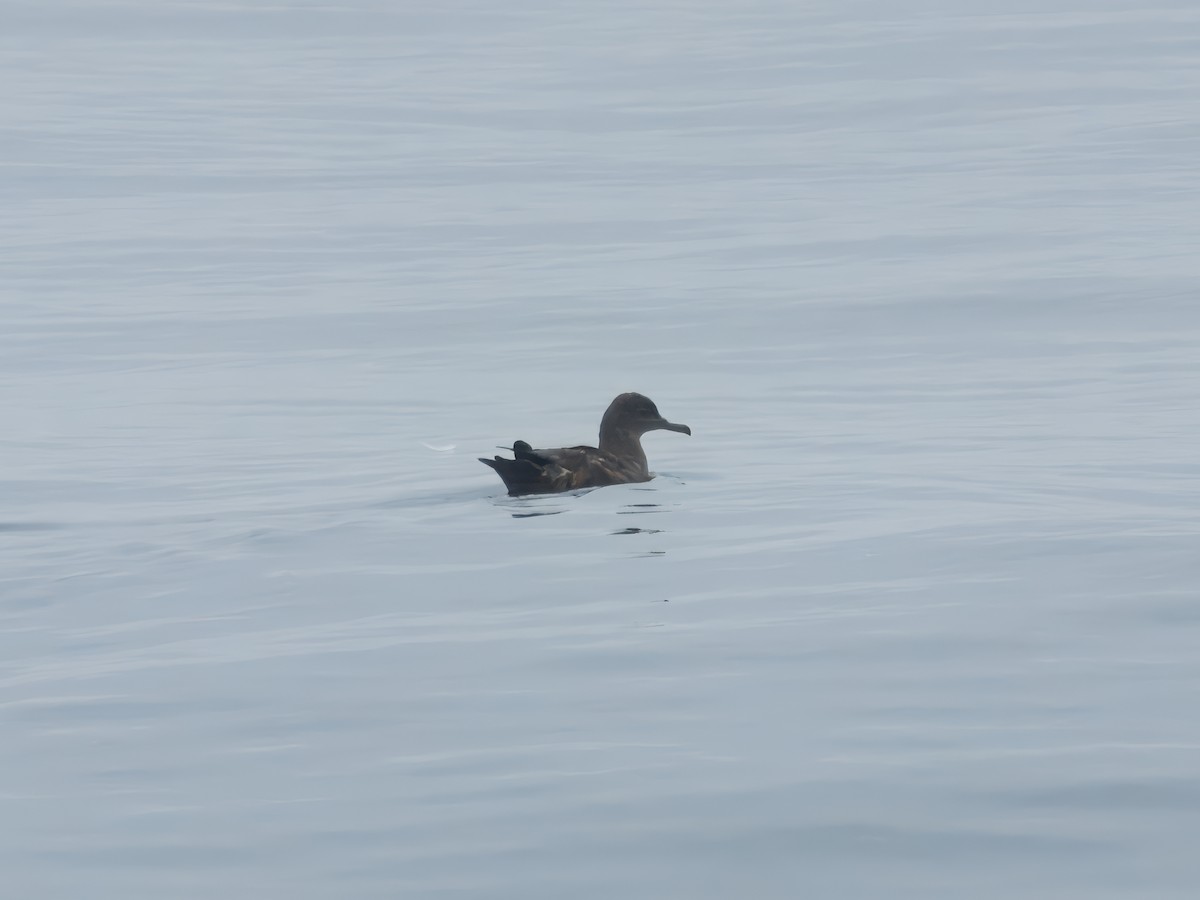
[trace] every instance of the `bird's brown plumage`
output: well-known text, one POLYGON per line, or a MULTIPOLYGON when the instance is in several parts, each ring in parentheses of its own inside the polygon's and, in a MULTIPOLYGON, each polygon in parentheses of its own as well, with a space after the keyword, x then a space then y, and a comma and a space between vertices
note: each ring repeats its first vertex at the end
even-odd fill
POLYGON ((496 456, 492 459, 479 459, 497 472, 512 495, 558 492, 617 484, 645 482, 652 477, 639 439, 648 431, 661 429, 691 434, 690 427, 669 422, 660 415, 654 403, 642 394, 626 393, 615 398, 602 418, 598 447, 578 446, 546 450, 534 449, 522 440, 513 444, 514 459, 496 456))

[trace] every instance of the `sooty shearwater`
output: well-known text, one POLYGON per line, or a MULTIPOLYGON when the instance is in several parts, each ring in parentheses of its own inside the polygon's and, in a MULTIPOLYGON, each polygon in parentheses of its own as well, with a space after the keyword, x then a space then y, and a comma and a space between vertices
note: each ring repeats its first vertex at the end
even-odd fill
POLYGON ((498 457, 479 460, 497 471, 511 496, 560 492, 578 489, 648 481, 652 478, 640 440, 644 433, 654 430, 667 430, 691 435, 691 429, 686 425, 671 423, 661 416, 653 402, 643 395, 631 392, 619 395, 610 404, 601 421, 598 447, 580 446, 536 451, 525 441, 516 441, 513 446, 514 460, 498 457))

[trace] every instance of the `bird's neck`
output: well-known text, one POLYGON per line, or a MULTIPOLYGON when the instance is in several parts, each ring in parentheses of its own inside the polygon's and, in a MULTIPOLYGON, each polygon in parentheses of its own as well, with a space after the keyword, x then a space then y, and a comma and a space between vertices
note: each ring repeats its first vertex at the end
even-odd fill
POLYGON ((640 471, 647 472, 647 460, 640 442, 640 435, 626 429, 602 426, 599 439, 599 449, 603 452, 636 463, 640 471))

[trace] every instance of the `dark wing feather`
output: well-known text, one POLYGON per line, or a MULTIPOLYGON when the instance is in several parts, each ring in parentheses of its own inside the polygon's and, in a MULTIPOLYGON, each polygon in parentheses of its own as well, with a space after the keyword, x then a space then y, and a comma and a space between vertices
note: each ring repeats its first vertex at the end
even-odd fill
POLYGON ((479 460, 497 471, 511 495, 551 493, 623 483, 641 479, 621 465, 619 461, 593 447, 587 446, 534 450, 527 442, 517 441, 513 447, 515 459, 493 458, 479 460))
POLYGON ((553 464, 553 460, 545 455, 546 451, 534 451, 529 444, 523 441, 514 441, 513 451, 517 460, 526 460, 541 466, 545 466, 553 464))

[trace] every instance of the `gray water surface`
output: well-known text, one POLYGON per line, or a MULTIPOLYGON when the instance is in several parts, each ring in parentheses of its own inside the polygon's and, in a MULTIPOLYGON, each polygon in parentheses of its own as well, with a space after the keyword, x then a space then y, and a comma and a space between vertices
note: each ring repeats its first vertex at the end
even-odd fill
POLYGON ((1200 890, 1200 602, 1200 263, 1200 11, 1190 2, 716 4, 544 3, 167 4, 130 2, 15 4, 0 40, 0 305, 0 866, 11 897, 230 898, 1194 898, 1200 890), (694 433, 646 438, 655 481, 565 496, 513 500, 477 458, 519 438, 544 447, 593 441, 603 407, 622 390, 641 390, 694 433))

